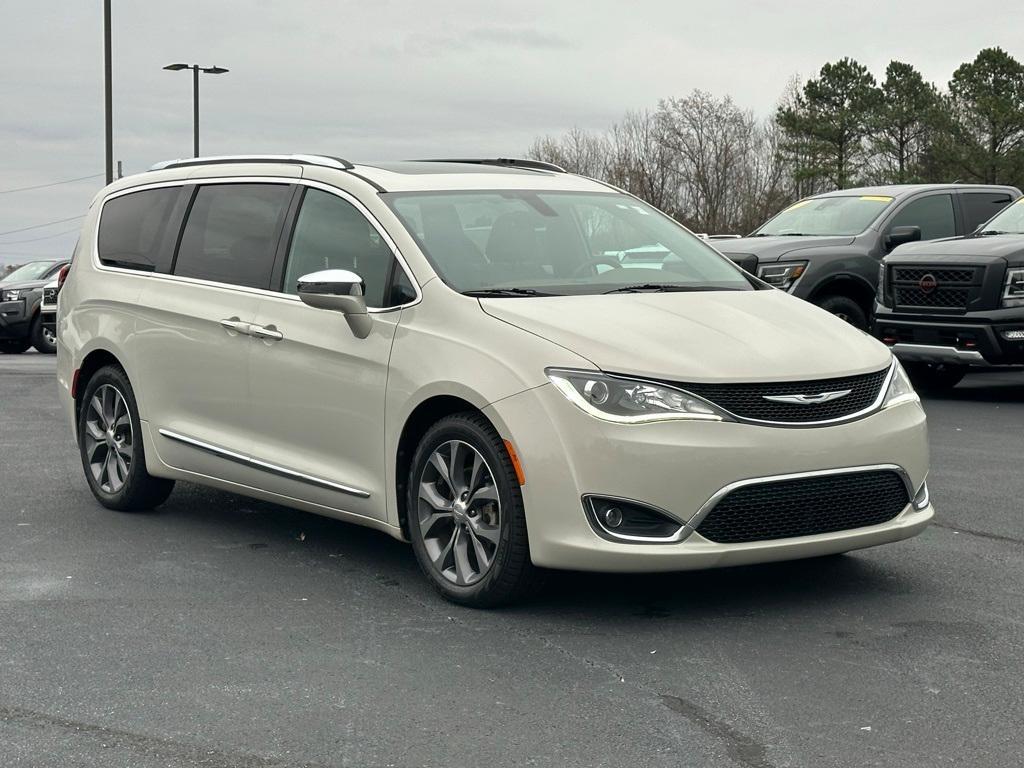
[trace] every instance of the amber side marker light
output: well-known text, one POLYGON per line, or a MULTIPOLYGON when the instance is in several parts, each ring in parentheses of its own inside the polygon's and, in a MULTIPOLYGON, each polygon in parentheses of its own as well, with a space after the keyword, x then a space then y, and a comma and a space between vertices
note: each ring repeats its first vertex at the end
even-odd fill
POLYGON ((522 465, 513 445, 510 440, 504 439, 503 441, 515 471, 518 482, 520 486, 525 485, 525 474, 523 470, 522 465))

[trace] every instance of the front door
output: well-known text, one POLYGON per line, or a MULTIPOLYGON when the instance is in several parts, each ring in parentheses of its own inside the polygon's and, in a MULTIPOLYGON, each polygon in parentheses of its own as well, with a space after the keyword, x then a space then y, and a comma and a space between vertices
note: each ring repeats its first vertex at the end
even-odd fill
POLYGON ((284 265, 280 296, 265 297, 258 308, 251 361, 251 403, 260 425, 251 454, 269 470, 263 488, 329 508, 378 519, 386 518, 384 434, 384 409, 389 357, 401 310, 387 310, 402 301, 393 297, 394 270, 401 270, 387 241, 354 202, 323 189, 306 188, 284 265), (354 336, 343 314, 309 307, 296 297, 296 281, 300 276, 325 269, 348 269, 364 279, 367 305, 375 309, 371 333, 363 340, 354 336))

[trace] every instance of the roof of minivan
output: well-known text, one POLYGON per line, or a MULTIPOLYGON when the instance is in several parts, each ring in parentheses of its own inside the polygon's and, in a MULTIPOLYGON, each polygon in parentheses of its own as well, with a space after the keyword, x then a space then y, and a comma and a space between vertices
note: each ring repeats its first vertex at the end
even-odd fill
POLYGON ((1009 193, 1021 194, 1015 187, 1002 185, 949 183, 945 184, 930 183, 932 184, 899 184, 872 186, 844 189, 811 196, 815 197, 830 197, 863 195, 872 196, 884 196, 898 198, 924 191, 947 190, 992 190, 1005 191, 1009 193))

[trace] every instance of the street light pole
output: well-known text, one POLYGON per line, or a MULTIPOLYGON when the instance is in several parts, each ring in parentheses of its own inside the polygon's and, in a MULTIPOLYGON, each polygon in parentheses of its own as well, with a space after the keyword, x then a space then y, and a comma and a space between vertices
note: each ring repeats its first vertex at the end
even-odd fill
POLYGON ((198 65, 193 65, 193 99, 194 145, 194 157, 198 158, 200 156, 199 143, 199 89, 200 85, 198 65))
POLYGON ((105 108, 105 151, 106 183, 110 184, 114 180, 113 161, 112 101, 111 9, 111 0, 104 0, 104 86, 105 108))
POLYGON ((199 73, 214 74, 221 74, 228 73, 228 69, 216 66, 210 67, 203 67, 197 64, 176 63, 165 66, 163 69, 171 71, 179 71, 187 69, 191 69, 193 73, 193 131, 194 157, 199 157, 199 73))

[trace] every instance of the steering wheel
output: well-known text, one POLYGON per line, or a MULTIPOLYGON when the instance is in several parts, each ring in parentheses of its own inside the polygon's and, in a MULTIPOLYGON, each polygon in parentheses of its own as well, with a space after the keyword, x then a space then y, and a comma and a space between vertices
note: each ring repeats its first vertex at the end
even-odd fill
POLYGON ((610 256, 597 256, 590 258, 575 268, 571 273, 571 277, 581 277, 584 270, 588 268, 593 269, 596 275, 596 266, 602 264, 610 266, 614 269, 621 269, 624 267, 619 260, 610 256))

